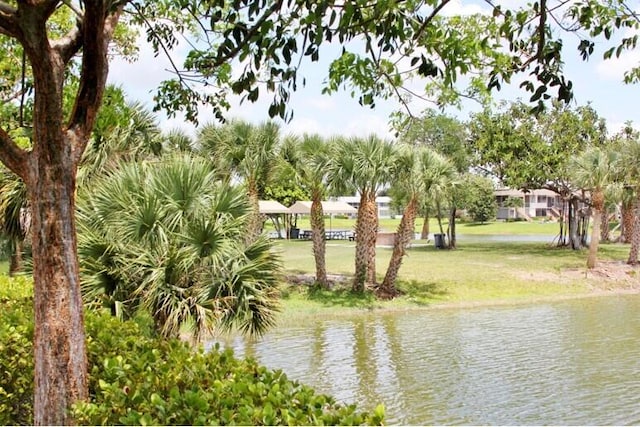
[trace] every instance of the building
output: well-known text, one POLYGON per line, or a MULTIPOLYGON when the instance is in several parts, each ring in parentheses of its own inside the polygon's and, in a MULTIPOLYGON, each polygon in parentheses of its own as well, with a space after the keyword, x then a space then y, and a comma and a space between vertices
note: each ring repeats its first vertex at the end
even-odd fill
POLYGON ((530 190, 526 193, 520 190, 506 188, 494 190, 496 200, 498 207, 497 219, 514 219, 518 218, 528 220, 535 218, 551 218, 556 219, 560 217, 563 204, 562 198, 556 193, 550 190, 542 189, 530 190), (522 200, 521 207, 510 207, 505 205, 508 198, 518 198, 522 200))
MULTIPOLYGON (((376 200, 378 215, 379 218, 390 218, 394 216, 391 207, 391 198, 387 196, 380 196, 376 198, 376 200)), ((345 202, 354 208, 358 209, 360 201, 360 196, 341 196, 336 198, 337 201, 345 202)))

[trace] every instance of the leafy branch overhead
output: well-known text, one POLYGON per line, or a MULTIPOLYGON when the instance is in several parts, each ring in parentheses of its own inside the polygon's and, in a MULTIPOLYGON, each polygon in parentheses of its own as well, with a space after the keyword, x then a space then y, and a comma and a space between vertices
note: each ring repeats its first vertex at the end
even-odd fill
POLYGON ((485 15, 446 16, 448 0, 392 1, 359 0, 349 1, 262 0, 208 1, 184 0, 180 2, 164 0, 157 2, 134 2, 135 20, 147 28, 147 37, 158 53, 188 45, 188 52, 182 65, 173 64, 175 77, 162 83, 156 96, 156 108, 167 110, 171 115, 183 110, 189 120, 196 121, 198 105, 209 104, 220 120, 229 105, 226 99, 229 91, 242 95, 243 100, 256 101, 263 90, 273 94, 269 115, 290 119, 293 113, 285 108, 291 92, 306 81, 299 73, 301 68, 324 57, 333 55, 323 91, 330 94, 345 86, 362 105, 375 106, 376 99, 396 97, 407 105, 412 97, 426 97, 439 104, 456 103, 461 97, 481 97, 509 82, 516 73, 530 73, 521 86, 532 94, 529 101, 540 103, 552 96, 568 102, 572 97, 572 84, 563 76, 562 41, 552 30, 560 24, 558 14, 580 26, 583 12, 577 8, 572 18, 563 2, 551 5, 544 0, 519 9, 508 9, 488 3, 494 13, 485 15), (424 77, 424 90, 416 91, 408 88, 407 81, 424 77), (467 88, 458 88, 461 76, 470 76, 470 82, 467 88))

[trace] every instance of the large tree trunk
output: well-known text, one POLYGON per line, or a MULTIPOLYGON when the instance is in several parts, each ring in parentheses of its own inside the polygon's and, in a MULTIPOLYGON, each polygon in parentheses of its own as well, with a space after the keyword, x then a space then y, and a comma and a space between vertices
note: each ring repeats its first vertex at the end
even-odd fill
POLYGON ((398 227, 393 249, 385 277, 378 291, 378 295, 384 298, 394 298, 398 293, 395 285, 400 267, 407 248, 414 236, 415 221, 418 207, 417 198, 413 197, 409 202, 405 208, 401 221, 398 227))
POLYGON ((325 257, 326 247, 324 219, 321 194, 317 193, 314 193, 311 209, 310 218, 312 233, 314 260, 315 258, 316 276, 316 282, 324 288, 328 288, 328 284, 325 257))
POLYGON ((87 365, 82 301, 80 290, 74 211, 75 207, 75 182, 76 168, 68 147, 70 143, 63 138, 58 129, 56 138, 45 123, 36 122, 36 134, 42 137, 49 133, 48 144, 39 145, 30 168, 29 197, 32 214, 32 234, 35 318, 35 372, 34 423, 40 425, 55 425, 72 423, 67 410, 73 402, 87 398, 87 365))
POLYGON ((639 193, 635 202, 635 211, 634 220, 630 228, 631 228, 632 232, 630 241, 631 245, 628 259, 627 263, 631 265, 638 265, 638 254, 640 247, 640 193, 639 193))
POLYGON ((587 262, 587 266, 590 270, 595 267, 597 262, 597 254, 600 236, 601 218, 604 207, 604 193, 600 190, 595 190, 592 197, 593 205, 593 228, 589 245, 589 250, 587 262))

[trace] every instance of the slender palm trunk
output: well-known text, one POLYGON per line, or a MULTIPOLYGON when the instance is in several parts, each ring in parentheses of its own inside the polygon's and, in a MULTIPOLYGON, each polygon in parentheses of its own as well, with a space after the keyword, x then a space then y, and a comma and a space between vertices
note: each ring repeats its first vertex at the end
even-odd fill
POLYGON ((640 247, 640 192, 635 202, 635 210, 634 221, 631 227, 632 231, 631 238, 631 245, 628 259, 627 263, 631 265, 638 265, 638 254, 640 247))
POLYGON ((418 209, 417 197, 413 197, 404 209, 403 216, 397 230, 397 234, 394 244, 393 250, 384 279, 377 293, 382 297, 391 298, 395 297, 398 293, 395 285, 400 267, 407 248, 414 236, 415 220, 417 216, 417 207, 418 209))
POLYGON ((247 232, 245 242, 248 244, 254 243, 262 231, 262 221, 259 210, 259 195, 257 185, 254 181, 250 181, 248 184, 247 194, 250 205, 250 210, 247 223, 247 232))
POLYGON ((634 204, 632 200, 628 200, 624 199, 622 204, 621 213, 622 221, 621 230, 622 228, 620 243, 627 243, 632 242, 633 237, 634 225, 636 215, 634 215, 634 204))
POLYGON ((9 276, 13 276, 18 272, 22 271, 23 264, 23 260, 22 255, 23 247, 22 243, 19 239, 15 239, 11 245, 11 251, 9 271, 9 276))
POLYGON ((324 219, 322 204, 321 202, 322 198, 320 192, 314 192, 313 196, 310 217, 311 226, 312 230, 313 250, 315 262, 316 274, 316 283, 317 283, 324 288, 328 288, 328 284, 325 257, 326 247, 324 219))
POLYGON ((87 363, 82 300, 80 290, 75 221, 75 167, 68 150, 61 148, 69 145, 60 134, 48 144, 40 144, 40 151, 34 154, 37 161, 33 163, 30 173, 29 197, 32 214, 32 232, 35 320, 34 342, 35 368, 34 421, 38 425, 68 424, 72 422, 68 414, 68 409, 73 402, 84 399, 88 396, 87 381, 87 363))
POLYGON ((601 218, 604 207, 604 193, 600 190, 594 190, 593 199, 593 228, 591 236, 591 240, 589 246, 589 250, 587 262, 587 266, 590 270, 595 267, 597 262, 597 253, 599 244, 600 234, 601 218))
POLYGON ((610 215, 608 210, 604 210, 604 211, 601 217, 600 240, 602 242, 608 242, 610 239, 610 215))
POLYGON ((455 206, 452 206, 450 210, 449 221, 449 243, 448 247, 451 249, 456 249, 456 212, 457 210, 455 206))
POLYGON ((430 227, 429 222, 430 214, 429 216, 429 211, 427 208, 424 213, 424 218, 422 227, 421 232, 421 239, 426 241, 429 237, 430 227))
POLYGON ((367 285, 373 286, 377 283, 376 272, 376 245, 378 229, 378 211, 375 199, 375 194, 369 196, 368 204, 370 205, 368 209, 373 212, 371 216, 371 228, 369 236, 368 248, 367 273, 367 285))

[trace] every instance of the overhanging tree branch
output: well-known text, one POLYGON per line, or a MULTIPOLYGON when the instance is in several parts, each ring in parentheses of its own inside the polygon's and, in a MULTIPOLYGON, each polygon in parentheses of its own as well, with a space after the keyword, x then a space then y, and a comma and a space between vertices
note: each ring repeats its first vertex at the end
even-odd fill
POLYGON ((18 33, 18 27, 15 21, 17 9, 3 1, 0 1, 0 34, 4 34, 11 37, 17 37, 18 33))
POLYGON ((11 137, 4 129, 0 128, 0 160, 13 172, 22 178, 27 183, 27 162, 29 154, 28 152, 18 147, 14 140, 11 137))
POLYGON ((83 22, 80 27, 82 43, 82 65, 79 88, 74 107, 69 120, 68 129, 75 134, 73 150, 76 164, 80 159, 85 148, 99 108, 106 83, 108 70, 108 47, 123 9, 124 3, 107 13, 112 2, 102 1, 96 1, 94 7, 86 9, 83 22))

